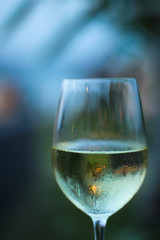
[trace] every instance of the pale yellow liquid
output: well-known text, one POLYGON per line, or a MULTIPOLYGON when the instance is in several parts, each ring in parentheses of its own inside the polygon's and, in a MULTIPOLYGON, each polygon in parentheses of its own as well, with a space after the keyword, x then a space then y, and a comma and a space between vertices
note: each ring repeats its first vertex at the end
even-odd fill
POLYGON ((105 214, 109 216, 124 206, 134 195, 140 187, 144 179, 146 173, 147 157, 147 150, 145 146, 131 142, 109 141, 94 141, 80 140, 76 142, 61 143, 53 147, 53 168, 58 184, 64 193, 76 206, 89 215, 100 215, 105 214))

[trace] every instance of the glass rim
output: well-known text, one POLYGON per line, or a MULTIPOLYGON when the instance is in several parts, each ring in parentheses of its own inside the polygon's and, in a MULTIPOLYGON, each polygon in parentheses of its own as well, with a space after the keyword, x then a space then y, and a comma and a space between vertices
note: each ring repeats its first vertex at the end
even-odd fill
POLYGON ((96 78, 65 78, 64 77, 63 82, 70 81, 68 82, 77 81, 110 81, 108 80, 113 81, 121 81, 132 82, 136 82, 136 79, 134 78, 118 77, 102 78, 98 77, 96 78))

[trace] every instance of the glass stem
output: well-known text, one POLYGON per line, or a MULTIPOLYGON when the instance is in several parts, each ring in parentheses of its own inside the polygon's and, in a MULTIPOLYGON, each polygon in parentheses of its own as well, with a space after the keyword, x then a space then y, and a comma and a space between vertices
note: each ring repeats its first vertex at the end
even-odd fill
POLYGON ((108 219, 103 219, 97 220, 99 219, 92 218, 93 223, 94 227, 94 232, 95 240, 104 240, 104 236, 105 228, 107 220, 108 219))

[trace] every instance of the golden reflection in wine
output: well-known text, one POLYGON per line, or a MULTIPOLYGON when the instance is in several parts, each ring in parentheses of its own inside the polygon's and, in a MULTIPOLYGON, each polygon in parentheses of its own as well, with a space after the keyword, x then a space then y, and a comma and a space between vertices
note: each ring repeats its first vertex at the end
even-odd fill
POLYGON ((96 193, 100 194, 100 192, 96 190, 98 190, 98 187, 94 184, 95 185, 90 185, 88 189, 90 194, 94 194, 95 196, 96 193))
POLYGON ((72 130, 71 130, 73 134, 74 129, 74 125, 72 123, 72 130))
POLYGON ((136 166, 132 166, 128 167, 128 165, 124 165, 123 167, 119 168, 111 173, 114 175, 121 175, 126 176, 128 174, 132 174, 133 175, 138 171, 138 167, 136 166))
POLYGON ((106 167, 107 166, 102 165, 102 166, 99 164, 97 164, 97 166, 95 170, 95 174, 101 173, 106 167))

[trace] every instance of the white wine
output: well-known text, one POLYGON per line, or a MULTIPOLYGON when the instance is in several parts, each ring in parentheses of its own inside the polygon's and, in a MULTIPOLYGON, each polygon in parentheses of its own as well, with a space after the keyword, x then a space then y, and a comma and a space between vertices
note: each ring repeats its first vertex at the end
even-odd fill
POLYGON ((115 141, 87 140, 81 140, 70 142, 60 143, 54 146, 53 147, 53 168, 58 184, 66 196, 79 208, 90 216, 105 214, 109 216, 124 206, 134 195, 140 187, 145 177, 147 164, 147 150, 145 145, 128 141, 115 141))

